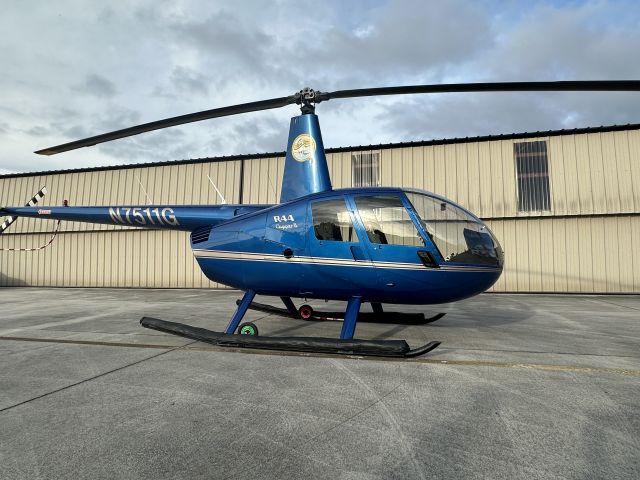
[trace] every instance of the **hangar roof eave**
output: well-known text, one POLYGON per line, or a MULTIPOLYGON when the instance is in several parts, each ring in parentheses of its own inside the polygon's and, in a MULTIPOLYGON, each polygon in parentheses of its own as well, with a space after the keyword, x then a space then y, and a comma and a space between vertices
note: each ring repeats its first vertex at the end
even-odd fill
MULTIPOLYGON (((404 142, 327 148, 325 153, 352 152, 414 147, 505 140, 545 137, 633 130, 640 130, 640 123, 635 124, 617 125, 541 131, 503 134, 468 137, 460 137, 404 142)), ((39 171, 3 174, 0 178, 24 177, 57 174, 77 173, 110 170, 117 170, 204 163, 260 159, 264 158, 285 157, 285 151, 272 152, 211 157, 129 164, 90 167, 44 171, 39 171)))

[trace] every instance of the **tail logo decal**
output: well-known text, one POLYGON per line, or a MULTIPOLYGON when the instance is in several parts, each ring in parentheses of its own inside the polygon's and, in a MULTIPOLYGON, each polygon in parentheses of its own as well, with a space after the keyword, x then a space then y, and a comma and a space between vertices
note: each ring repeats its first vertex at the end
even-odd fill
POLYGON ((316 148, 316 143, 313 137, 305 133, 297 136, 292 143, 292 155, 295 160, 299 162, 312 161, 315 159, 316 148))

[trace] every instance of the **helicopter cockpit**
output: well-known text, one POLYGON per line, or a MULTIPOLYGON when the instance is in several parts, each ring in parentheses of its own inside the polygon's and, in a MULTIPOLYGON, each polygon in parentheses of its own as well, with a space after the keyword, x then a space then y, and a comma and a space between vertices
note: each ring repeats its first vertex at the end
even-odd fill
POLYGON ((461 266, 465 265, 502 268, 504 255, 497 239, 483 222, 473 215, 445 198, 419 190, 382 190, 360 193, 350 196, 351 208, 346 207, 344 198, 325 199, 312 202, 311 213, 314 229, 312 248, 315 241, 326 242, 321 251, 315 251, 321 257, 343 244, 357 260, 365 258, 357 245, 366 244, 369 256, 375 262, 415 262, 416 252, 426 266, 436 267, 440 265, 461 266), (360 218, 360 226, 354 227, 349 209, 360 218))
POLYGON ((404 191, 407 197, 420 221, 424 231, 435 245, 444 261, 452 263, 489 265, 502 267, 504 260, 503 251, 497 239, 486 225, 476 217, 449 201, 420 192, 412 191, 404 191))

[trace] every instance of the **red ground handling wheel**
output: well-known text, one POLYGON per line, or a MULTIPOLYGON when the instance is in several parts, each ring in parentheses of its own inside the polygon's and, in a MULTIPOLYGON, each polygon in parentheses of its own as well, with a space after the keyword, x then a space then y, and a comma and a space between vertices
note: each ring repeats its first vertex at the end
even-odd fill
POLYGON ((310 306, 305 304, 300 307, 298 311, 301 318, 306 320, 310 319, 313 315, 313 308, 310 306))

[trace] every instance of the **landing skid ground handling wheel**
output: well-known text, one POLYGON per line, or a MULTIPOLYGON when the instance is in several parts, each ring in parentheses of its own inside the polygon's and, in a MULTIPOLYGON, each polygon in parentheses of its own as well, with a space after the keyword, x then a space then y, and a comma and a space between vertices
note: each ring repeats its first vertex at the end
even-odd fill
POLYGON ((259 335, 257 326, 254 323, 250 322, 243 322, 238 328, 238 333, 241 335, 246 335, 257 336, 259 335))
POLYGON ((314 314, 313 308, 309 305, 306 304, 301 306, 298 310, 301 319, 308 320, 312 318, 314 314))

